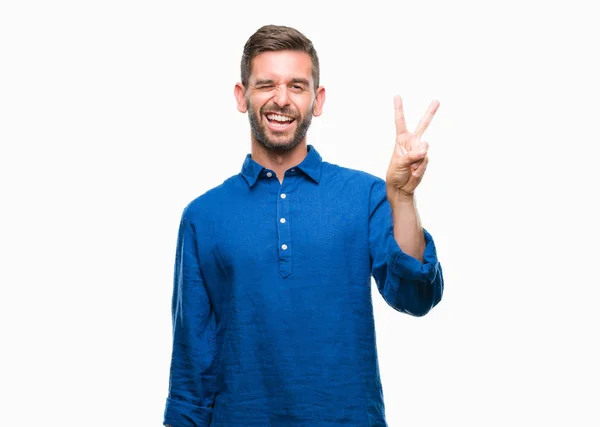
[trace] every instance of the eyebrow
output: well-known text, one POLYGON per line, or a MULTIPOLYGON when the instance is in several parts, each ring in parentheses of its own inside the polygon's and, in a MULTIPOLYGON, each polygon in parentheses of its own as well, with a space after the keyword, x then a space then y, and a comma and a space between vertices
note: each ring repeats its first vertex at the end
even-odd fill
POLYGON ((301 83, 307 85, 305 86, 309 86, 310 85, 308 80, 304 78, 294 78, 290 81, 293 83, 301 83))
POLYGON ((268 84, 273 84, 274 82, 273 80, 263 79, 259 79, 253 84, 256 86, 268 84))

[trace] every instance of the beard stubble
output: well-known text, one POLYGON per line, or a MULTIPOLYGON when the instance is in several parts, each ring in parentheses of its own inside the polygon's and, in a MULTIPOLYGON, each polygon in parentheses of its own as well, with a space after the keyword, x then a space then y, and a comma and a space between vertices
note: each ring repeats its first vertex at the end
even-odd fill
MULTIPOLYGON (((297 128, 292 137, 287 143, 276 143, 268 138, 265 128, 261 125, 253 107, 248 98, 245 99, 248 106, 248 117, 252 134, 257 142, 268 150, 279 153, 289 152, 298 145, 306 135, 312 120, 312 104, 303 120, 297 124, 297 128)), ((270 106, 268 111, 292 117, 293 116, 297 122, 300 116, 289 108, 279 108, 270 106)), ((264 108, 260 110, 261 117, 264 108)))

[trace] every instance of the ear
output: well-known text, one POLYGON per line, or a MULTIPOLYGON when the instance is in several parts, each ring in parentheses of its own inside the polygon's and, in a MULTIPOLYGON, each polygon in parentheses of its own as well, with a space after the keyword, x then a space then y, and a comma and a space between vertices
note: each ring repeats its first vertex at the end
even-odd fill
POLYGON ((316 94, 313 106, 313 115, 316 116, 320 116, 322 113, 323 107, 325 100, 325 89, 322 85, 316 89, 316 94))
POLYGON ((242 113, 246 113, 247 109, 245 94, 245 89, 241 82, 240 84, 239 82, 235 84, 234 91, 234 95, 236 99, 238 111, 242 113))

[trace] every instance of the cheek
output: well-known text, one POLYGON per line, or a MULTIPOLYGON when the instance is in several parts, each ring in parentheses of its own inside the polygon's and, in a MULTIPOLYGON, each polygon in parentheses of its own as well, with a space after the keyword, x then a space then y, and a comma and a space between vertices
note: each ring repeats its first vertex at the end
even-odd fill
POLYGON ((311 113, 312 113, 313 103, 312 97, 302 97, 304 98, 297 100, 296 105, 300 112, 305 116, 311 113))
POLYGON ((266 105, 267 105, 270 98, 271 97, 263 95, 261 96, 255 96, 250 100, 250 104, 249 104, 254 110, 257 114, 259 114, 262 108, 266 105))

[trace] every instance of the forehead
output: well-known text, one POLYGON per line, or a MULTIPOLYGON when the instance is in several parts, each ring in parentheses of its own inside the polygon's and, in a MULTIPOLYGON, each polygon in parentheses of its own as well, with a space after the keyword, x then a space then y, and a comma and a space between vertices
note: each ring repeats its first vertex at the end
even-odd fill
POLYGON ((282 51, 275 51, 263 52, 253 58, 252 63, 250 79, 251 82, 259 79, 282 80, 287 80, 295 78, 305 78, 312 82, 312 64, 310 56, 307 53, 298 51, 284 50, 282 51))

